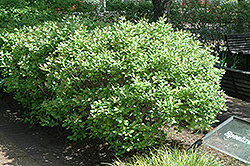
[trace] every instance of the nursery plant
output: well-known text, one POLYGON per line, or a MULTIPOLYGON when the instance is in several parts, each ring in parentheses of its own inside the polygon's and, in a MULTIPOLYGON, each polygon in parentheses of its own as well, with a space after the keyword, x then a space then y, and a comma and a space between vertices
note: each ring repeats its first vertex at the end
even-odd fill
POLYGON ((216 114, 225 109, 224 93, 220 88, 220 80, 224 71, 213 66, 219 60, 211 54, 210 48, 203 47, 200 42, 189 33, 184 31, 174 31, 170 24, 165 24, 165 18, 152 24, 145 20, 134 23, 122 19, 117 23, 105 25, 85 19, 73 17, 61 22, 50 21, 38 26, 27 27, 2 35, 1 40, 0 64, 3 77, 0 84, 6 91, 15 94, 15 98, 27 108, 25 114, 27 119, 31 124, 38 123, 44 126, 61 126, 71 131, 70 140, 81 140, 87 137, 105 139, 118 155, 133 150, 138 150, 159 144, 163 144, 168 133, 164 132, 164 128, 174 126, 178 128, 185 127, 197 130, 205 130, 216 121, 216 114))

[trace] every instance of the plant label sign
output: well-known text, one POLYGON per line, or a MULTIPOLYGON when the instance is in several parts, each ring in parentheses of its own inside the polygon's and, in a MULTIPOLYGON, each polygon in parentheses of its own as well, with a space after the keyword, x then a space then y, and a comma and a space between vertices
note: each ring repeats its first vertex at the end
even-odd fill
POLYGON ((250 122, 241 118, 240 118, 233 116, 221 124, 214 130, 210 132, 202 139, 204 144, 205 144, 213 148, 231 156, 240 160, 246 163, 250 163, 250 122))

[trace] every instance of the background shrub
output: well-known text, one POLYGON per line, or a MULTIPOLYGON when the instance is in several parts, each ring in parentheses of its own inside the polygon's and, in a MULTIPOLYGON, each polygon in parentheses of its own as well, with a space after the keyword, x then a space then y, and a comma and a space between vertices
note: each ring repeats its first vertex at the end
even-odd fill
MULTIPOLYGON (((20 28, 24 26, 33 26, 46 21, 59 21, 65 14, 69 14, 71 13, 84 15, 84 18, 89 18, 100 21, 112 23, 117 21, 119 16, 126 16, 126 19, 135 22, 144 17, 150 21, 153 21, 153 6, 150 1, 142 2, 130 1, 124 2, 113 0, 107 0, 107 7, 105 12, 98 2, 94 0, 90 1, 84 0, 83 1, 77 0, 42 0, 38 1, 32 0, 8 0, 10 1, 0 0, 0 19, 4 21, 0 26, 0 31, 4 29, 9 31, 15 28, 20 28)), ((197 35, 202 42, 208 44, 224 44, 224 35, 227 33, 236 33, 249 32, 250 28, 250 23, 248 18, 250 17, 250 1, 243 1, 239 3, 217 0, 212 2, 208 2, 204 4, 192 2, 192 0, 189 0, 187 4, 183 5, 180 1, 174 1, 171 6, 171 23, 175 29, 181 29, 190 30, 193 34, 197 35)))
POLYGON ((233 3, 226 1, 216 0, 212 2, 208 1, 204 4, 198 3, 191 0, 185 5, 182 5, 180 1, 175 1, 171 6, 171 23, 173 24, 174 28, 190 30, 194 34, 199 35, 199 39, 204 43, 209 44, 217 44, 219 43, 224 45, 225 34, 238 33, 249 33, 250 29, 250 23, 249 19, 250 15, 250 1, 242 1, 239 3, 233 3))
POLYGON ((107 3, 107 11, 112 11, 117 13, 121 16, 126 16, 126 20, 134 21, 138 21, 143 18, 145 18, 149 20, 151 23, 153 20, 153 6, 152 2, 148 1, 144 2, 138 1, 129 1, 125 2, 114 0, 108 0, 107 3))
POLYGON ((216 48, 222 47, 226 47, 225 34, 248 33, 250 32, 250 24, 249 20, 250 14, 250 1, 243 1, 239 2, 235 1, 227 1, 217 0, 212 2, 208 1, 204 4, 198 3, 192 0, 188 0, 185 5, 180 2, 182 1, 174 1, 171 6, 171 22, 175 29, 182 29, 189 30, 193 35, 197 36, 202 43, 206 45, 215 45, 214 50, 219 52, 220 61, 220 65, 235 68, 242 70, 246 70, 246 58, 239 56, 233 56, 226 50, 221 51, 216 48))
MULTIPOLYGON (((74 13, 81 11, 83 15, 85 12, 85 17, 92 17, 90 11, 96 11, 97 6, 92 3, 87 1, 71 0, 38 0, 40 1, 32 0, 16 0, 12 1, 0 0, 0 20, 2 20, 0 27, 0 33, 5 31, 12 32, 15 28, 19 29, 25 26, 36 26, 42 24, 47 21, 52 21, 61 22, 65 16, 74 13)), ((95 18, 92 19, 96 20, 95 18)))
POLYGON ((136 24, 123 20, 110 26, 100 27, 97 23, 90 27, 86 26, 92 21, 70 18, 62 22, 45 22, 43 25, 23 28, 12 33, 6 33, 1 37, 3 42, 1 47, 0 62, 4 77, 0 84, 8 92, 15 93, 15 98, 30 110, 26 114, 28 121, 51 127, 60 125, 73 132, 68 138, 75 140, 90 137, 105 138, 119 155, 127 151, 143 149, 163 142, 167 134, 162 129, 167 126, 179 126, 181 122, 185 122, 185 127, 205 130, 211 124, 215 122, 216 113, 224 110, 225 102, 219 84, 223 72, 213 66, 217 60, 210 52, 208 48, 201 47, 201 43, 194 39, 189 32, 173 31, 172 27, 163 20, 157 23, 149 23, 145 21, 141 21, 136 24))
POLYGON ((8 32, 12 31, 16 28, 21 28, 24 26, 33 26, 44 22, 49 20, 58 21, 58 20, 60 17, 55 11, 47 9, 43 10, 40 10, 36 8, 27 6, 28 7, 23 7, 19 8, 15 7, 5 7, 1 6, 0 11, 0 18, 2 21, 0 27, 0 33, 4 31, 8 31, 8 32))

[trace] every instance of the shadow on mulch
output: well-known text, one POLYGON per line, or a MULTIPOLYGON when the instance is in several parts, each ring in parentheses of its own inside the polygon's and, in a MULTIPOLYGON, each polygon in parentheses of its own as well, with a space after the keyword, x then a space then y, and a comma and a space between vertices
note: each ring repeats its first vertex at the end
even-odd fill
MULTIPOLYGON (((82 141, 71 141, 66 138, 69 133, 62 128, 56 127, 53 128, 49 127, 42 127, 39 125, 35 125, 30 128, 32 137, 36 140, 37 144, 41 145, 42 147, 46 149, 43 154, 43 158, 48 158, 48 156, 52 156, 55 158, 63 160, 69 165, 80 165, 93 166, 106 165, 103 163, 111 163, 118 158, 114 154, 113 150, 109 148, 109 144, 105 140, 95 139, 91 139, 87 138, 82 141)), ((7 94, 2 92, 2 100, 7 104, 9 108, 4 112, 4 116, 10 121, 14 123, 25 123, 21 113, 24 108, 15 100, 11 94, 7 94)), ((170 138, 164 145, 171 147, 177 147, 181 149, 186 149, 188 146, 183 141, 170 138)), ((127 158, 138 153, 131 150, 128 154, 125 154, 123 158, 127 158)), ((147 153, 150 149, 148 149, 143 152, 147 153)))
MULTIPOLYGON (((35 125, 29 129, 34 140, 41 146, 46 149, 43 154, 45 159, 47 155, 53 155, 57 159, 65 160, 66 165, 87 165, 91 166, 95 165, 96 166, 101 165, 101 163, 111 163, 115 158, 114 154, 107 143, 103 140, 97 139, 85 139, 82 141, 71 141, 67 139, 67 134, 70 134, 66 130, 56 127, 52 128, 48 127, 42 127, 39 125, 35 125)), ((22 112, 23 107, 19 105, 17 101, 15 101, 11 95, 4 93, 0 93, 0 95, 2 94, 2 100, 6 103, 8 107, 3 114, 3 116, 13 123, 19 124, 21 123, 25 123, 20 112, 22 112)), ((27 125, 23 127, 29 127, 28 123, 27 125)))

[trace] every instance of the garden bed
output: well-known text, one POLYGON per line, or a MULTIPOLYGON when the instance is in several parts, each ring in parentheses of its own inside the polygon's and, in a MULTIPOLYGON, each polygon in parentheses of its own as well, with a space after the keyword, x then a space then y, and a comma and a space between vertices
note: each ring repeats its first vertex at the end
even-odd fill
MULTIPOLYGON (((81 165, 101 165, 101 163, 112 163, 112 160, 116 159, 113 154, 113 151, 109 148, 107 144, 104 140, 92 139, 86 139, 82 142, 80 141, 76 142, 68 141, 64 135, 62 130, 54 128, 50 128, 37 126, 35 126, 29 130, 31 130, 35 133, 34 140, 39 140, 42 146, 49 144, 51 145, 50 147, 46 146, 49 153, 53 153, 54 156, 59 156, 63 159, 70 164, 81 165), (49 134, 50 139, 42 139, 43 137, 47 138, 49 134)), ((183 129, 181 133, 171 128, 166 130, 171 133, 165 143, 165 146, 172 147, 172 148, 177 147, 182 150, 187 148, 197 140, 202 138, 204 135, 204 133, 196 133, 191 131, 187 129, 183 129)), ((227 103, 228 111, 222 113, 218 115, 217 119, 220 120, 220 123, 229 117, 234 115, 250 120, 250 103, 245 101, 240 100, 232 97, 226 97, 227 103)), ((4 116, 14 123, 24 123, 22 116, 18 110, 23 110, 22 106, 18 104, 18 102, 14 100, 10 94, 2 93, 2 99, 9 107, 9 111, 4 114, 4 116)), ((200 148, 200 151, 217 157, 223 160, 226 165, 237 165, 244 166, 245 164, 227 155, 217 151, 203 144, 200 148)), ((133 153, 130 153, 129 156, 133 155, 133 153)), ((213 127, 215 127, 219 124, 217 124, 213 127)))

